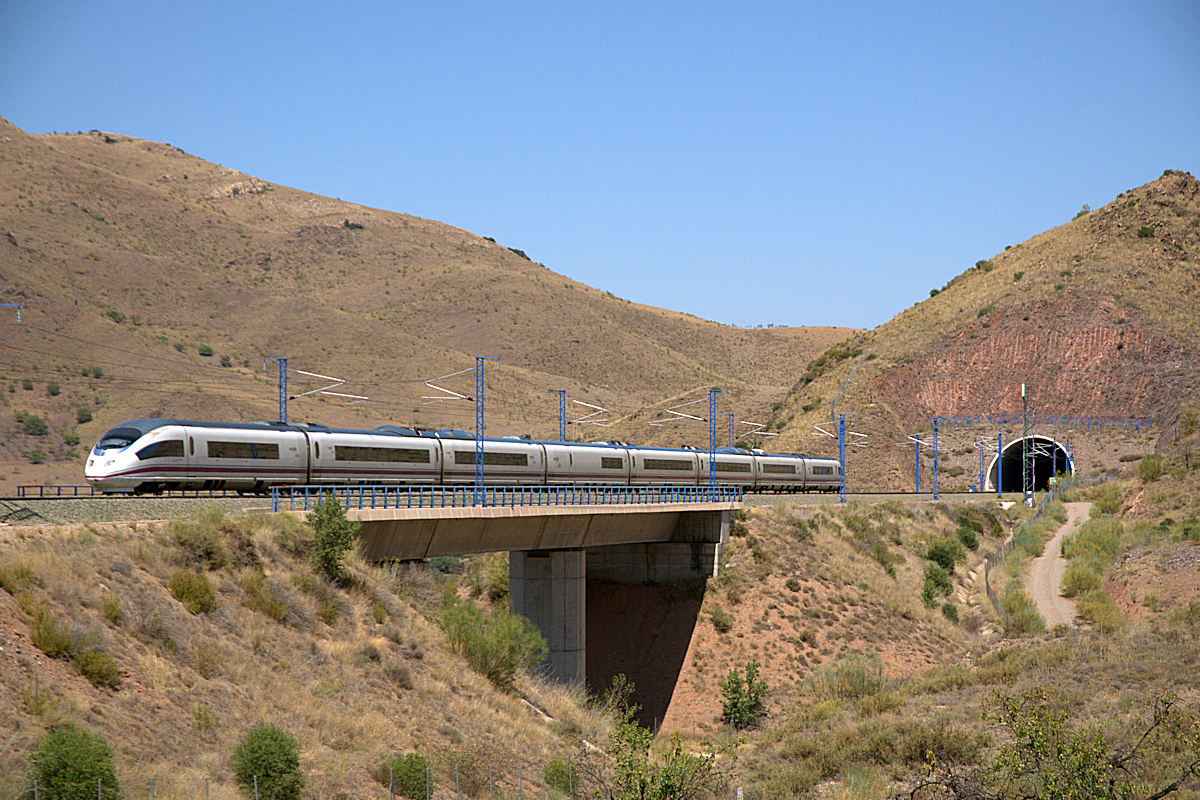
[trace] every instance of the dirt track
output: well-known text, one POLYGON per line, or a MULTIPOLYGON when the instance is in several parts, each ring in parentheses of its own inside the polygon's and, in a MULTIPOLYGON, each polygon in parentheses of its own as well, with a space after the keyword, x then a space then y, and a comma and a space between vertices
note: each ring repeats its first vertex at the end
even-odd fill
POLYGON ((1045 547, 1043 553, 1033 563, 1027 583, 1027 588, 1040 613, 1045 619, 1048 629, 1060 624, 1073 626, 1076 614, 1074 602, 1060 595, 1060 585, 1068 562, 1061 555, 1062 540, 1076 530, 1083 521, 1087 519, 1091 503, 1085 502, 1066 503, 1068 518, 1045 547))

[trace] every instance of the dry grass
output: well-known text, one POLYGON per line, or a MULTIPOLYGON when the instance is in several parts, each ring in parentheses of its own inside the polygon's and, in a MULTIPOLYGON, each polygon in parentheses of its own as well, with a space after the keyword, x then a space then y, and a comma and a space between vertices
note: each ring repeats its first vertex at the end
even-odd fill
POLYGON ((187 552, 165 526, 139 524, 137 533, 122 525, 27 529, 9 532, 0 546, 0 566, 6 585, 32 582, 33 597, 76 630, 99 637, 117 660, 124 683, 116 690, 94 688, 64 662, 39 657, 27 638, 29 618, 9 592, 0 592, 0 720, 0 796, 15 792, 34 740, 48 725, 70 717, 104 734, 116 752, 121 784, 132 794, 146 793, 152 778, 159 798, 194 796, 209 779, 212 798, 235 796, 228 760, 232 743, 258 721, 272 722, 300 738, 304 772, 313 774, 317 791, 327 796, 345 792, 349 775, 360 788, 370 784, 369 772, 383 759, 408 750, 430 754, 469 753, 483 772, 493 763, 499 783, 515 792, 518 770, 571 754, 582 737, 603 741, 607 723, 584 705, 582 696, 523 677, 515 694, 500 693, 448 651, 443 634, 428 617, 440 602, 440 591, 428 573, 353 564, 358 590, 335 590, 342 611, 331 625, 319 619, 320 599, 293 588, 293 577, 312 574, 307 562, 286 552, 288 526, 260 517, 215 525, 226 544, 247 537, 262 571, 232 565, 204 572, 215 592, 217 607, 199 615, 189 612, 167 587, 187 552), (281 617, 248 607, 247 578, 258 578, 286 608, 281 617), (122 612, 116 619, 105 611, 115 598, 122 612), (529 697, 554 719, 535 711, 521 696, 529 697), (384 622, 375 621, 380 606, 388 610, 384 622))

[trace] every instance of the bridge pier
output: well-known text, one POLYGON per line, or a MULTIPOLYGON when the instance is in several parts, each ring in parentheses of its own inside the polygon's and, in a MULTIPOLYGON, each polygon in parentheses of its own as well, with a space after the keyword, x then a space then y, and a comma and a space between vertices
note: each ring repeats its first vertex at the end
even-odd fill
POLYGON ((586 632, 586 554, 584 549, 565 550, 511 551, 509 557, 509 592, 512 612, 530 619, 546 639, 549 649, 546 665, 549 676, 561 682, 580 682, 586 674, 585 652, 586 632))

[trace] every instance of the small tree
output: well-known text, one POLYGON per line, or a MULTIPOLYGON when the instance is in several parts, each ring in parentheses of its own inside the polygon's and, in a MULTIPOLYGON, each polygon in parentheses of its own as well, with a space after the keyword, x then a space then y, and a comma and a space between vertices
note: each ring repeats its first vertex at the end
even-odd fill
POLYGON ((314 545, 312 560, 319 572, 332 581, 339 582, 344 579, 342 560, 352 547, 361 524, 348 520, 344 509, 333 493, 329 491, 316 506, 309 519, 309 523, 314 531, 314 545))
POLYGON ((235 749, 231 764, 239 787, 244 795, 252 800, 256 797, 257 784, 257 800, 295 800, 300 797, 304 784, 304 777, 299 768, 298 742, 293 736, 272 725, 260 724, 249 731, 235 749))
POLYGON ((753 727, 767 714, 763 704, 767 690, 766 683, 758 679, 759 662, 755 658, 745 664, 745 678, 735 666, 721 685, 723 716, 724 720, 738 730, 753 727))
POLYGON ((35 779, 40 793, 47 793, 56 800, 94 800, 99 796, 100 800, 119 800, 121 794, 115 771, 113 752, 102 736, 88 732, 72 724, 52 731, 43 738, 30 758, 32 766, 29 775, 29 797, 33 796, 32 789, 35 779))
POLYGON ((594 795, 599 800, 690 800, 717 795, 727 778, 717 754, 695 755, 683 750, 678 732, 672 735, 669 748, 661 759, 652 758, 650 748, 653 737, 650 731, 632 722, 618 727, 610 736, 607 758, 591 750, 584 750, 579 756, 578 769, 587 782, 595 786, 594 795))

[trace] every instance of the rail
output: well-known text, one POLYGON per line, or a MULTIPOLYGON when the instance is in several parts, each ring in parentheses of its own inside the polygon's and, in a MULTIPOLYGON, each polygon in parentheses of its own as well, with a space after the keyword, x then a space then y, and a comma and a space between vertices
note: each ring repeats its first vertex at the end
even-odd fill
POLYGON ((438 508, 483 506, 492 507, 615 505, 720 502, 741 502, 744 496, 744 488, 733 486, 488 486, 482 488, 482 502, 476 505, 474 486, 394 486, 362 485, 348 486, 307 485, 273 487, 271 491, 272 510, 308 510, 325 496, 331 494, 347 509, 438 508))

